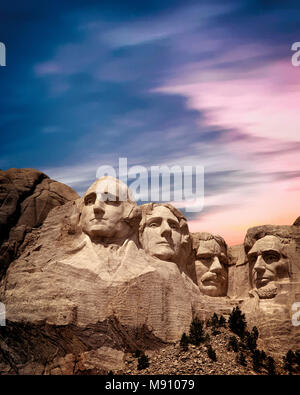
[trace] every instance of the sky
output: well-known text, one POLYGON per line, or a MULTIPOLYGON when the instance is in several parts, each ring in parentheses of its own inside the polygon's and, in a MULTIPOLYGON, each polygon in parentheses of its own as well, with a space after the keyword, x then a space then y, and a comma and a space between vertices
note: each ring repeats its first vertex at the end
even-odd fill
POLYGON ((300 214, 300 68, 292 65, 292 43, 300 41, 300 1, 257 0, 149 1, 65 1, 12 1, 0 4, 0 41, 6 45, 6 67, 0 67, 0 168, 34 168, 45 172, 49 177, 69 185, 81 195, 96 178, 98 166, 109 165, 117 169, 119 158, 127 158, 128 166, 143 166, 147 168, 158 165, 204 166, 204 207, 200 212, 186 213, 191 231, 206 231, 223 236, 229 245, 242 243, 248 227, 266 224, 292 224, 300 214))

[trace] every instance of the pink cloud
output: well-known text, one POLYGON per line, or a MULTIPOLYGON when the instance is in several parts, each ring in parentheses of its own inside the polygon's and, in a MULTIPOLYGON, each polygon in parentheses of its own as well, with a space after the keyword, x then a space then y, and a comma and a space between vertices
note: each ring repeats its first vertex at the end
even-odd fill
MULTIPOLYGON (((290 61, 280 61, 265 66, 255 72, 247 73, 238 76, 234 79, 221 79, 218 75, 214 81, 211 75, 209 81, 197 81, 185 83, 183 78, 175 85, 165 86, 155 90, 169 94, 180 94, 188 98, 187 106, 191 109, 205 111, 205 123, 210 126, 219 126, 223 128, 235 128, 250 135, 272 139, 282 139, 292 141, 300 141, 300 119, 298 115, 300 108, 300 69, 293 67, 290 61)), ((190 75, 187 80, 192 80, 190 75)))
MULTIPOLYGON (((212 72, 209 64, 188 68, 189 74, 183 74, 155 91, 167 94, 178 94, 187 98, 187 108, 202 111, 201 124, 230 130, 217 144, 222 144, 235 158, 239 158, 241 169, 263 175, 268 173, 300 170, 299 151, 287 149, 300 141, 300 69, 292 66, 290 58, 261 66, 252 71, 239 71, 235 77, 231 70, 212 72), (233 138, 239 135, 248 137, 243 139, 233 138), (276 155, 269 155, 273 151, 279 151, 276 155)), ((229 244, 242 243, 248 227, 270 223, 277 224, 291 224, 300 213, 299 178, 283 181, 275 180, 264 185, 261 181, 254 185, 250 194, 247 188, 241 187, 240 191, 224 194, 206 199, 205 206, 215 205, 218 201, 221 206, 228 205, 228 209, 221 212, 211 213, 190 222, 191 231, 208 231, 221 234, 229 244)), ((242 56, 243 52, 237 52, 235 56, 242 56)))

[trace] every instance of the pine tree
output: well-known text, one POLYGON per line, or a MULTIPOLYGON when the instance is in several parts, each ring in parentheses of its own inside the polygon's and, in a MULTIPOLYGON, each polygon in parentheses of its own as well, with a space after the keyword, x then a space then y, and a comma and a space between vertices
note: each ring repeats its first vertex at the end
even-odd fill
POLYGON ((276 370, 275 363, 274 359, 270 356, 268 356, 267 359, 266 367, 268 375, 276 375, 276 370))
POLYGON ((256 331, 251 330, 253 331, 250 333, 247 331, 245 331, 244 340, 247 347, 250 351, 254 352, 254 351, 257 347, 257 339, 258 333, 256 329, 256 331))
POLYGON ((238 346, 238 342, 236 337, 235 336, 231 336, 228 343, 227 348, 229 351, 233 350, 231 351, 237 352, 239 347, 238 346))
POLYGON ((149 360, 148 356, 143 353, 139 358, 138 361, 138 367, 137 365, 138 370, 143 370, 149 367, 150 363, 149 365, 149 360))
POLYGON ((204 332, 203 328, 204 322, 195 317, 192 322, 190 326, 190 330, 189 335, 190 343, 197 346, 202 342, 204 341, 204 332))
POLYGON ((257 340, 259 336, 259 334, 258 330, 256 326, 255 325, 252 329, 252 333, 253 337, 257 340))
POLYGON ((243 352, 239 352, 241 353, 237 354, 236 359, 237 362, 243 366, 246 366, 247 364, 247 362, 243 352))
POLYGON ((295 362, 297 366, 296 367, 297 372, 300 372, 300 349, 298 349, 297 351, 296 349, 295 356, 295 362))
POLYGON ((265 361, 267 357, 265 352, 266 351, 262 350, 261 349, 260 354, 261 361, 265 361))
POLYGON ((245 330, 247 326, 246 320, 245 318, 245 314, 243 314, 238 306, 234 308, 233 308, 228 321, 229 327, 232 332, 236 334, 241 338, 243 338, 245 334, 245 330))
POLYGON ((222 314, 219 319, 219 327, 226 327, 226 320, 224 316, 222 314))
POLYGON ((180 341, 180 347, 182 351, 186 351, 188 350, 189 340, 188 335, 187 337, 186 333, 183 333, 180 341))
POLYGON ((210 344, 210 336, 207 332, 204 337, 204 343, 208 344, 209 342, 210 344))
POLYGON ((255 372, 259 372, 260 371, 262 366, 261 359, 261 355, 260 351, 256 349, 252 354, 252 358, 253 368, 255 372))
POLYGON ((296 360, 296 356, 292 350, 288 350, 285 357, 283 358, 284 364, 284 368, 291 376, 294 371, 294 369, 293 365, 296 360))
POLYGON ((212 347, 210 344, 207 347, 207 354, 209 358, 213 361, 216 361, 217 360, 216 355, 215 349, 214 351, 212 347))
POLYGON ((215 312, 211 318, 211 326, 214 328, 218 328, 219 324, 219 320, 217 315, 215 312))

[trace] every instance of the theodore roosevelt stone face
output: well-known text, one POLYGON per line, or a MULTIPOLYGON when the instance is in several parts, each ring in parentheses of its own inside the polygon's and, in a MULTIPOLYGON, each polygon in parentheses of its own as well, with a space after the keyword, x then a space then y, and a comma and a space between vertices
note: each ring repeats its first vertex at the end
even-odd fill
POLYGON ((216 240, 213 235, 205 234, 201 236, 204 240, 194 238, 195 262, 197 280, 200 291, 204 294, 210 296, 225 296, 227 292, 228 275, 227 272, 227 262, 228 264, 226 245, 223 239, 218 236, 216 240), (217 241, 222 239, 222 243, 217 241))

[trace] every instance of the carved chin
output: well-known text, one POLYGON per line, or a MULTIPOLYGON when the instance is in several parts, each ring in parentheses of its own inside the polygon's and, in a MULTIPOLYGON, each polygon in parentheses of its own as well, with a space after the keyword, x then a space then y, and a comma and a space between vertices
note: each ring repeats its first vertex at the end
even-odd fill
POLYGON ((169 247, 167 247, 163 246, 165 247, 160 247, 155 250, 156 251, 151 254, 152 255, 162 260, 171 261, 175 256, 174 250, 173 250, 169 247))
POLYGON ((84 232, 93 238, 109 237, 113 237, 115 234, 115 229, 111 228, 104 225, 99 225, 88 229, 84 229, 84 232))

